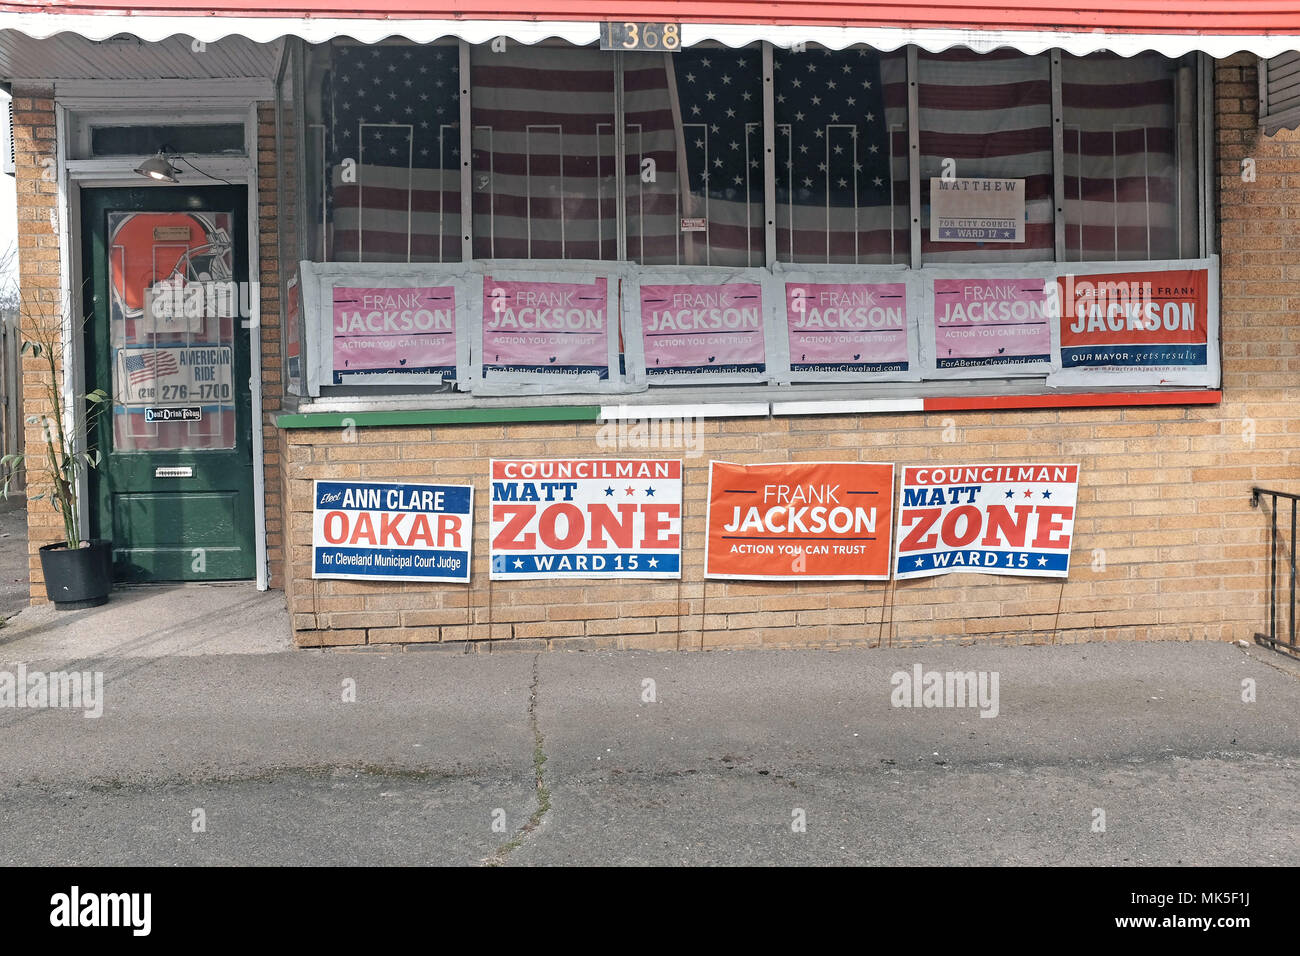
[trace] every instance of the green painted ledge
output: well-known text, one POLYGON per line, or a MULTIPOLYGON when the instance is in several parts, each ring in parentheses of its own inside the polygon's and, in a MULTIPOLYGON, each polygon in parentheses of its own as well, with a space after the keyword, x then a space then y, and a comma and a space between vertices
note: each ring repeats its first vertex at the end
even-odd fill
POLYGON ((601 406, 540 406, 536 407, 507 407, 375 412, 283 414, 276 418, 277 427, 284 429, 320 429, 348 427, 381 427, 456 424, 546 422, 597 422, 601 406))

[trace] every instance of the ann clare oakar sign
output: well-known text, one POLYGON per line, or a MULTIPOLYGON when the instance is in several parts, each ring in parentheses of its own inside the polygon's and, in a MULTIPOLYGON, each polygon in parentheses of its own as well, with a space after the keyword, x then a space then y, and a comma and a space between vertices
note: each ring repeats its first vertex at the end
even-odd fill
POLYGON ((473 486, 316 480, 314 484, 313 533, 313 578, 468 582, 470 577, 473 503, 473 486))

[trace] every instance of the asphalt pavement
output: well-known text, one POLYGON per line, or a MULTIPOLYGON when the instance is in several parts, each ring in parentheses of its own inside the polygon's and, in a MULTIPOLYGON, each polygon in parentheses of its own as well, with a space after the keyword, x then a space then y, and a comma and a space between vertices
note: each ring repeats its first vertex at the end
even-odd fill
MULTIPOLYGON (((1030 647, 977 646, 825 651, 461 653, 453 649, 354 652, 290 650, 264 631, 283 597, 230 589, 224 594, 243 614, 226 619, 213 608, 188 638, 160 623, 114 642, 89 640, 84 648, 56 632, 67 620, 21 614, 0 636, 0 864, 437 864, 470 865, 619 864, 1212 864, 1297 865, 1300 859, 1300 667, 1263 648, 1211 643, 1090 644, 1030 647), (23 674, 78 671, 102 675, 102 716, 85 717, 86 707, 4 707, 4 674, 16 680, 23 674), (923 705, 931 673, 984 675, 984 696, 961 706, 904 706, 903 687, 923 705)), ((198 589, 171 589, 173 607, 184 608, 198 589)))

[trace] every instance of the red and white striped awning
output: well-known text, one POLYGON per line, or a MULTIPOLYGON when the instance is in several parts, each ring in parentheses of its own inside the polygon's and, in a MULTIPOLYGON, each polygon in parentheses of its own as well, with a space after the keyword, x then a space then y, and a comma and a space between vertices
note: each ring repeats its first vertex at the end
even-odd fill
MULTIPOLYGON (((1056 47, 1077 55, 1106 50, 1128 56, 1150 49, 1172 57, 1199 50, 1219 58, 1243 51, 1266 57, 1300 48, 1300 5, 1292 0, 924 0, 877 2, 818 0, 627 0, 614 6, 621 20, 680 22, 686 46, 712 39, 734 47, 763 39, 784 47, 802 41, 836 49, 859 43, 890 51, 911 43, 933 52, 959 46, 981 51, 1008 46, 1032 54, 1056 47)), ((0 0, 0 27, 40 39, 67 32, 98 41, 126 33, 152 42, 179 34, 209 43, 235 34, 261 43, 292 35, 317 43, 340 35, 371 43, 394 35, 423 43, 450 36, 482 43, 500 35, 529 44, 552 36, 583 44, 597 41, 601 22, 612 15, 606 0, 541 0, 518 7, 500 0, 269 0, 137 0, 129 5, 105 0, 0 0)))

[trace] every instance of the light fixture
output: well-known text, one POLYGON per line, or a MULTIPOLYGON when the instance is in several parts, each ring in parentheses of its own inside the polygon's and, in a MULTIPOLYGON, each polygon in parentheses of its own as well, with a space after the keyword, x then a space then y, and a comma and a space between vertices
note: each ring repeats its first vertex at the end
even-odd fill
POLYGON ((160 149, 156 155, 142 162, 134 171, 138 174, 154 180, 173 184, 178 183, 177 175, 179 171, 167 158, 164 151, 160 149))

